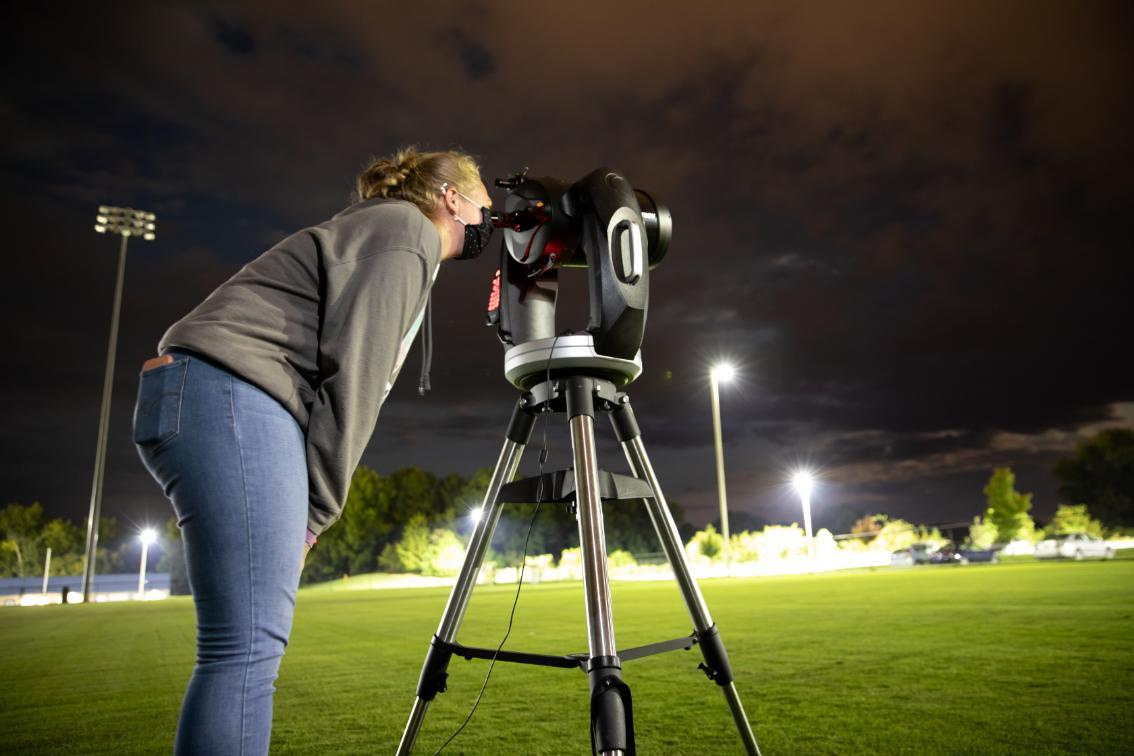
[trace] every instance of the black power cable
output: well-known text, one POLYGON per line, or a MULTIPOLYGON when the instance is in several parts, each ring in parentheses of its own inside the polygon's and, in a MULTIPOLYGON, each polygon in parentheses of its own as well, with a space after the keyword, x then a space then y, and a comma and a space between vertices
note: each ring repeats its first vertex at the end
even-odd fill
MULTIPOLYGON (((477 697, 464 721, 452 735, 434 752, 434 756, 438 756, 465 728, 472 718, 484 694, 499 654, 510 635, 526 568, 526 560, 530 536, 542 502, 544 465, 549 455, 547 432, 548 419, 544 417, 542 447, 539 458, 539 474, 537 488, 536 505, 525 536, 517 588, 512 606, 506 631, 494 653, 487 672, 477 697)), ((546 370, 546 382, 550 385, 551 375, 551 363, 558 340, 564 335, 571 335, 570 331, 555 337, 549 355, 546 370)), ((549 397, 540 414, 546 414, 552 412, 550 404, 553 395, 549 390, 549 397)))

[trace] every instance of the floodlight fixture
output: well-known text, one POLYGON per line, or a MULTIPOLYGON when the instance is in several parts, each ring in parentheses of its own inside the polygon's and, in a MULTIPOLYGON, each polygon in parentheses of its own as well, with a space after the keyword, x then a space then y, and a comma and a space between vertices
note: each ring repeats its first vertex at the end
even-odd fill
POLYGON ((802 496, 809 496, 814 487, 814 476, 809 470, 799 470, 792 476, 792 484, 796 491, 802 496))
POLYGON ((96 218, 95 231, 99 233, 110 233, 125 237, 134 236, 139 236, 146 240, 154 240, 156 231, 156 217, 154 213, 134 209, 105 206, 100 206, 96 218))
POLYGON ((728 383, 733 380, 736 374, 735 368, 730 363, 721 363, 712 367, 711 372, 711 377, 718 382, 728 383))

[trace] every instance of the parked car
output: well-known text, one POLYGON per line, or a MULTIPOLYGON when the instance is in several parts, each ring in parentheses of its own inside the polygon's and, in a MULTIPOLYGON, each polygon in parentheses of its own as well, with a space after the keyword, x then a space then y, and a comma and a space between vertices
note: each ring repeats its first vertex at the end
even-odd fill
POLYGON ((1035 556, 1042 559, 1049 558, 1065 558, 1079 560, 1086 558, 1096 558, 1111 559, 1114 555, 1113 549, 1099 537, 1082 533, 1078 534, 1061 535, 1044 540, 1037 544, 1035 551, 1035 556))
POLYGON ((964 555, 951 542, 939 547, 926 543, 915 543, 911 547, 893 552, 891 556, 891 566, 912 566, 916 564, 963 564, 967 561, 964 555))
POLYGON ((931 549, 930 544, 920 543, 915 543, 911 547, 894 551, 891 556, 891 566, 909 566, 928 563, 931 549))
POLYGON ((1014 539, 1003 546, 999 552, 1005 556, 1030 556, 1035 554, 1035 544, 1026 539, 1014 539))
POLYGON ((966 564, 968 561, 962 553, 957 549, 956 545, 950 542, 929 554, 928 559, 928 563, 933 564, 966 564))
POLYGON ((971 563, 978 562, 999 563, 1000 559, 1001 549, 995 546, 987 549, 979 549, 971 547, 966 547, 961 550, 962 555, 966 561, 971 563))

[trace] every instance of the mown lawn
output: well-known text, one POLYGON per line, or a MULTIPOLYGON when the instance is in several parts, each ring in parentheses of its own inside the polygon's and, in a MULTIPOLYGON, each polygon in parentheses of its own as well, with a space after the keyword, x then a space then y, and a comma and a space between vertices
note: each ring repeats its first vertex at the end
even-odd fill
MULTIPOLYGON (((739 689, 765 754, 870 753, 1134 753, 1134 560, 1108 562, 1032 563, 868 571, 808 576, 704 581, 701 586, 733 659, 739 689)), ((0 611, 0 753, 164 753, 170 751, 180 698, 193 662, 193 618, 188 599, 152 603, 8 609, 0 611)), ((302 591, 292 642, 277 685, 274 753, 392 753, 409 710, 423 654, 445 603, 448 590, 335 591, 320 587, 302 591)), ((498 663, 484 699, 468 728, 445 754, 588 754, 586 678, 579 672, 498 663)), ((639 751, 645 755, 742 753, 723 696, 696 668, 700 653, 679 651, 626 663, 625 676, 633 691, 639 751)), ((554 653, 586 651, 581 586, 573 583, 525 586, 508 648, 554 653)), ((623 648, 687 634, 691 628, 674 584, 666 582, 614 584, 617 641, 623 648)), ((450 669, 450 686, 431 708, 416 752, 432 753, 465 718, 488 664, 455 659, 450 669)), ((471 645, 496 645, 504 629, 513 593, 508 587, 481 587, 476 592, 460 640, 471 645)))

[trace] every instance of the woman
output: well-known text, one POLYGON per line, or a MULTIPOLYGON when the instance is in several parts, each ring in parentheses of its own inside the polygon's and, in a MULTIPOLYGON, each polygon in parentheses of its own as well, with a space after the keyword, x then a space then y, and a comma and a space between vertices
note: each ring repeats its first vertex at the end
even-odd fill
POLYGON ((420 153, 411 148, 372 163, 357 179, 358 202, 326 222, 285 239, 246 266, 164 334, 155 357, 143 366, 134 423, 134 439, 142 460, 172 502, 180 526, 197 617, 197 662, 183 701, 174 749, 179 754, 266 754, 269 747, 274 683, 290 631, 302 562, 318 536, 340 516, 352 475, 376 424, 377 416, 425 314, 429 291, 444 260, 477 256, 491 235, 490 200, 473 158, 457 152, 420 153))

